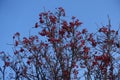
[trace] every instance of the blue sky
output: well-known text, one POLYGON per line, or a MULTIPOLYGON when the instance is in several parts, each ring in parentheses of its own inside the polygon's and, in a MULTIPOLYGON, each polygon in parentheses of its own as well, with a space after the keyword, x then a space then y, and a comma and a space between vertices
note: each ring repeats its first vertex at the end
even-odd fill
POLYGON ((27 35, 28 35, 29 31, 34 25, 38 20, 39 16, 38 16, 40 12, 44 11, 44 6, 47 12, 47 10, 49 10, 54 11, 55 9, 56 8, 61 6, 62 7, 65 9, 67 17, 75 16, 83 22, 83 27, 87 28, 90 32, 94 32, 97 28, 96 23, 100 26, 102 24, 107 24, 107 15, 109 15, 111 19, 113 27, 114 28, 118 28, 118 26, 120 23, 120 0, 0 0, 0 51, 4 50, 8 52, 9 52, 10 48, 12 47, 6 44, 8 43, 12 43, 12 35, 16 32, 20 32, 22 36, 27 35))

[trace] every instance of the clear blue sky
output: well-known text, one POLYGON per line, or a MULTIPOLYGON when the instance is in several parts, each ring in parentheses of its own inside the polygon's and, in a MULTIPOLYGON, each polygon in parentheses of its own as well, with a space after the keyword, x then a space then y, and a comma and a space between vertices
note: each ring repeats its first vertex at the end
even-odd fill
POLYGON ((120 23, 120 0, 0 0, 0 51, 4 50, 8 52, 11 46, 8 46, 7 43, 11 43, 12 41, 12 35, 16 32, 20 32, 22 36, 27 35, 28 35, 29 29, 34 26, 35 22, 37 22, 39 17, 38 14, 44 10, 43 8, 44 6, 46 10, 50 10, 54 11, 55 9, 56 8, 61 6, 62 7, 65 9, 67 16, 68 17, 75 16, 83 22, 83 27, 87 28, 90 31, 95 31, 97 28, 95 23, 98 23, 99 25, 108 23, 107 22, 107 15, 109 14, 110 17, 112 21, 112 24, 116 29, 120 23))

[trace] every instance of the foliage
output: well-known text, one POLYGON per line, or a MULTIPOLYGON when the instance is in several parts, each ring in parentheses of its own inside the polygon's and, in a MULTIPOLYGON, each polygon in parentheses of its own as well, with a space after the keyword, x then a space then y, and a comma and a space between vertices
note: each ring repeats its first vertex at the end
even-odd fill
POLYGON ((40 30, 37 35, 31 35, 27 37, 23 37, 21 40, 20 34, 21 33, 17 32, 13 35, 14 46, 13 44, 13 54, 6 53, 4 52, 0 52, 0 57, 2 66, 0 66, 0 74, 2 78, 0 79, 5 80, 7 79, 12 80, 79 80, 83 79, 88 80, 118 80, 120 75, 119 59, 120 47, 118 31, 120 30, 115 30, 111 29, 110 19, 108 19, 109 21, 108 25, 102 27, 95 33, 90 33, 86 30, 88 29, 83 29, 79 30, 82 24, 82 22, 77 19, 73 16, 71 19, 71 21, 65 20, 66 15, 64 10, 62 7, 58 7, 60 8, 57 8, 55 13, 49 12, 51 11, 45 12, 43 12, 39 14, 39 22, 35 23, 35 29, 40 29, 40 30))

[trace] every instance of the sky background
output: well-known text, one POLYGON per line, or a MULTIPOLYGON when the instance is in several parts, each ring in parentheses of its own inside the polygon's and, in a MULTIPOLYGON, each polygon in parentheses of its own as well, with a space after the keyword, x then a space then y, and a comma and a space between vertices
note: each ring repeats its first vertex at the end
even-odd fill
POLYGON ((120 0, 0 0, 0 51, 4 51, 9 52, 12 46, 6 44, 8 43, 12 43, 12 37, 15 32, 20 32, 22 36, 28 36, 29 30, 33 27, 35 23, 39 21, 39 13, 45 10, 44 9, 45 7, 46 11, 48 10, 55 11, 55 8, 62 7, 64 8, 66 12, 66 16, 70 18, 71 16, 75 16, 81 21, 85 24, 81 26, 88 29, 88 31, 93 32, 94 32, 99 28, 95 25, 98 24, 100 28, 101 25, 106 25, 108 20, 107 15, 109 15, 111 20, 112 26, 117 29, 120 23, 120 0))

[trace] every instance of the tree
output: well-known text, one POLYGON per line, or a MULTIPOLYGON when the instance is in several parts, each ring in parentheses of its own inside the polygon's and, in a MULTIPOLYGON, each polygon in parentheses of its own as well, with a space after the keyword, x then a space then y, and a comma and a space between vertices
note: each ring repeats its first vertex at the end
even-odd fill
POLYGON ((73 16, 69 22, 69 20, 65 20, 65 15, 66 17, 65 10, 61 7, 60 7, 56 9, 55 13, 49 12, 51 11, 45 12, 43 12, 39 14, 39 22, 35 23, 35 27, 31 28, 34 29, 38 29, 40 30, 37 35, 30 35, 27 37, 23 37, 22 40, 20 34, 21 33, 17 32, 13 35, 13 54, 6 53, 2 51, 0 54, 1 61, 3 62, 2 66, 0 66, 1 78, 3 80, 7 79, 12 80, 80 80, 84 78, 84 79, 89 80, 118 80, 119 78, 120 72, 114 70, 120 70, 119 63, 119 58, 115 56, 114 57, 114 53, 119 55, 119 37, 118 32, 119 30, 116 31, 112 29, 111 28, 110 18, 109 21, 108 25, 106 26, 101 27, 96 33, 90 33, 85 29, 80 29, 82 22, 77 19, 73 16), (80 73, 83 72, 83 74, 80 73))

